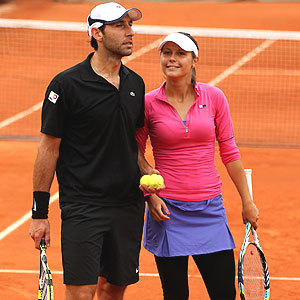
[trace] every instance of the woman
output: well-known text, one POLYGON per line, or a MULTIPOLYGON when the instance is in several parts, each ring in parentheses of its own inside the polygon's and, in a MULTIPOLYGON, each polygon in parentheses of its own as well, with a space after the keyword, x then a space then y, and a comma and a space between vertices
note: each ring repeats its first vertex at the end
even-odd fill
MULTIPOLYGON (((145 126, 137 131, 137 139, 141 150, 145 151, 146 140, 149 134, 153 150, 156 171, 144 162, 144 173, 159 172, 164 178, 166 187, 156 193, 144 185, 139 186, 143 191, 154 193, 147 197, 148 203, 144 233, 144 247, 155 255, 155 259, 162 285, 165 300, 186 300, 189 296, 187 271, 188 267, 188 256, 192 256, 201 274, 211 299, 234 300, 236 295, 235 284, 235 267, 233 250, 235 246, 227 221, 221 193, 221 181, 214 162, 215 140, 218 141, 221 158, 241 197, 243 223, 249 221, 257 229, 258 211, 250 195, 239 151, 235 143, 232 124, 227 100, 220 89, 196 81, 195 67, 198 60, 198 45, 194 38, 187 33, 177 32, 167 36, 160 45, 160 64, 165 80, 161 87, 148 93, 145 99, 145 126)), ((145 159, 140 154, 140 160, 145 159)))

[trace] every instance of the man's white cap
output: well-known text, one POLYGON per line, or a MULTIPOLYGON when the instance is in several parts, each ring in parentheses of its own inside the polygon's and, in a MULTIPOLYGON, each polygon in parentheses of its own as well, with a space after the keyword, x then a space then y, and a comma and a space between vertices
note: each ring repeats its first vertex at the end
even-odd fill
POLYGON ((158 48, 160 51, 167 42, 172 42, 176 44, 182 49, 185 51, 194 52, 195 56, 198 57, 198 49, 196 45, 191 38, 182 33, 176 32, 174 33, 172 33, 165 37, 165 38, 160 44, 158 48))
POLYGON ((124 18, 128 14, 132 21, 136 21, 141 19, 142 15, 141 11, 136 8, 131 8, 126 10, 124 7, 117 3, 113 2, 109 2, 107 3, 98 5, 92 9, 87 19, 87 24, 89 36, 92 36, 91 31, 92 28, 99 28, 103 25, 108 24, 112 24, 118 22, 124 18))

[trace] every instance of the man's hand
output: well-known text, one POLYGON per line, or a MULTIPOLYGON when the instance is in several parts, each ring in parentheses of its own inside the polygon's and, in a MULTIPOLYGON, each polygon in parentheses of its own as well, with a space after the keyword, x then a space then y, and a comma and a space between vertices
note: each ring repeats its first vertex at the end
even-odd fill
POLYGON ((42 238, 45 237, 45 240, 47 247, 50 247, 50 224, 48 219, 32 219, 29 230, 29 233, 32 239, 34 240, 36 249, 40 249, 40 243, 42 238))

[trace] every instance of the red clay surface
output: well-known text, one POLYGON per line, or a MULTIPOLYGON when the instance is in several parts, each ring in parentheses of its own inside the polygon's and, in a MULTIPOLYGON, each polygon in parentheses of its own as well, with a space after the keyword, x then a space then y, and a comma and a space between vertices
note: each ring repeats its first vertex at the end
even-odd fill
MULTIPOLYGON (((143 18, 137 23, 147 25, 160 25, 208 27, 231 28, 256 29, 285 30, 300 30, 299 14, 300 8, 300 3, 283 1, 281 2, 258 2, 254 1, 218 2, 199 2, 195 1, 169 2, 145 1, 121 1, 119 3, 126 7, 137 7, 143 12, 143 18)), ((12 11, 2 14, 2 18, 11 18, 45 20, 70 21, 85 21, 89 10, 102 1, 84 1, 76 3, 70 1, 38 0, 16 0, 10 2, 16 5, 12 11)))
MULTIPOLYGON (((300 192, 299 178, 300 164, 300 149, 269 149, 240 147, 242 158, 245 168, 253 168, 253 181, 254 199, 260 210, 259 236, 266 255, 271 277, 271 299, 278 300, 287 299, 296 300, 300 299, 300 262, 299 257, 300 243, 297 237, 300 218, 299 196, 300 192)), ((177 2, 171 3, 119 1, 126 7, 133 6, 140 8, 145 15, 139 24, 156 25, 169 25, 286 30, 300 30, 300 3, 274 3, 246 2, 224 3, 177 2)), ((0 176, 1 180, 0 193, 0 233, 20 218, 31 209, 32 177, 32 169, 37 149, 38 142, 0 141, 0 176)), ((38 252, 34 250, 32 242, 28 234, 29 220, 0 240, 0 299, 37 299, 38 274, 20 274, 13 272, 6 273, 2 270, 39 270, 38 252)), ((66 3, 49 1, 17 0, 12 11, 0 15, 4 18, 38 19, 74 21, 84 21, 91 8, 96 5, 96 2, 74 3, 66 3)), ((237 247, 235 254, 237 258, 244 233, 241 217, 241 205, 236 191, 219 159, 216 154, 216 163, 223 181, 223 194, 229 222, 237 247)), ((154 276, 141 276, 139 283, 128 287, 125 300, 157 300, 162 298, 159 278, 154 276)), ((61 271, 60 244, 60 214, 57 200, 50 207, 50 217, 52 236, 51 246, 48 250, 48 259, 52 271, 61 271)), ((199 273, 191 261, 190 271, 190 300, 208 299, 202 280, 195 276, 199 273)), ((157 274, 152 255, 142 248, 140 266, 140 273, 145 274, 157 274)), ((61 274, 54 274, 54 283, 55 299, 64 299, 64 288, 61 274)), ((151 151, 148 146, 147 158, 152 161, 151 151)), ((52 195, 57 189, 57 185, 53 184, 52 195)))

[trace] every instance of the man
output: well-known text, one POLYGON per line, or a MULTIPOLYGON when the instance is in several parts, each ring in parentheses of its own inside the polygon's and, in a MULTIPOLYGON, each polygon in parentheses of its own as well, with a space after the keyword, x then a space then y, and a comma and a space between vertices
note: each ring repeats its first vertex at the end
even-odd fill
POLYGON ((48 218, 49 192, 55 172, 58 178, 62 224, 61 240, 62 256, 67 300, 75 300, 79 299, 92 300, 97 290, 99 300, 122 300, 127 285, 138 281, 138 263, 142 232, 144 211, 143 193, 139 189, 140 170, 137 163, 138 149, 134 134, 135 128, 143 126, 144 116, 144 97, 145 89, 143 79, 121 63, 121 57, 131 55, 133 44, 132 22, 140 19, 142 15, 138 8, 127 9, 116 3, 111 2, 96 6, 89 15, 87 21, 91 44, 95 51, 88 56, 86 60, 59 74, 52 80, 46 92, 42 113, 41 139, 34 167, 33 181, 34 195, 31 226, 29 232, 38 250, 41 238, 45 236, 46 244, 50 246, 50 230, 48 218))

